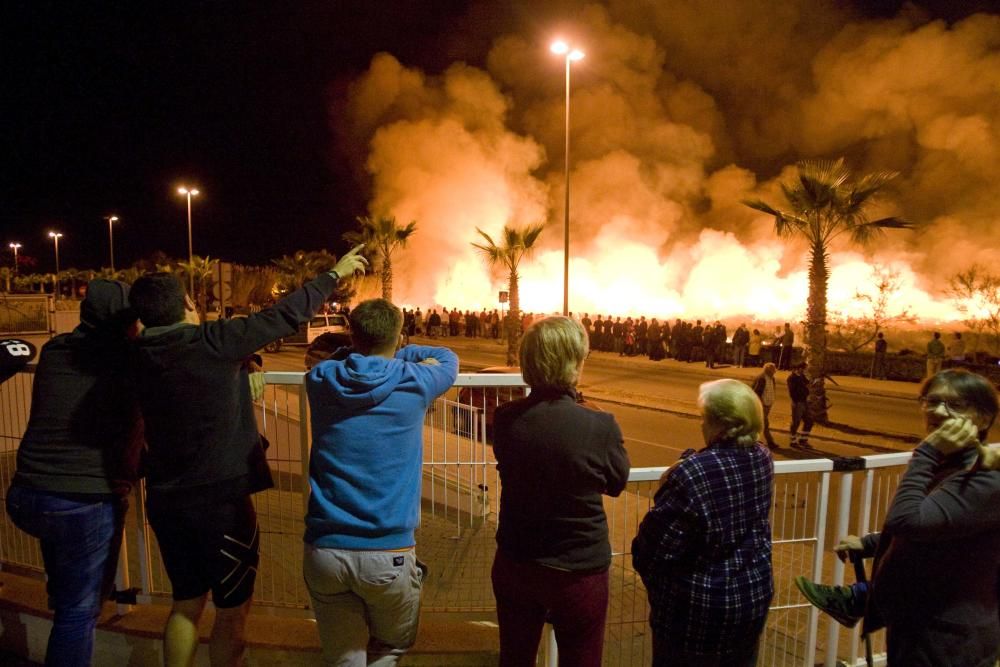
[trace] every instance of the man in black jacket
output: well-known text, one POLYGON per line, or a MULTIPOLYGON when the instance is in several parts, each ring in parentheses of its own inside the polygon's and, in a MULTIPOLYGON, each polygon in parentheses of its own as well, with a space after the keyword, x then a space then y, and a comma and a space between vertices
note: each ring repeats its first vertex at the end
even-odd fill
POLYGON ((126 284, 99 279, 90 281, 81 309, 81 323, 72 333, 56 336, 44 345, 34 377, 30 418, 17 453, 17 470, 7 496, 7 510, 16 526, 40 540, 47 581, 48 605, 55 612, 46 650, 46 665, 89 665, 92 659, 96 624, 103 603, 113 586, 127 501, 141 442, 137 408, 128 381, 126 331, 136 320, 128 306, 126 284))
POLYGON ((790 398, 792 411, 790 428, 791 444, 793 448, 805 447, 808 443, 808 438, 813 425, 813 420, 808 408, 809 386, 809 381, 805 374, 806 363, 799 363, 793 369, 787 380, 787 385, 790 398), (801 423, 802 429, 801 435, 797 432, 801 423))
POLYGON ((269 308, 245 318, 197 323, 194 305, 175 276, 164 273, 143 276, 132 286, 132 302, 145 329, 135 344, 134 363, 138 398, 145 422, 147 444, 147 509, 173 589, 174 602, 164 634, 165 661, 168 666, 191 664, 198 645, 197 625, 210 589, 217 612, 209 649, 212 665, 237 664, 244 649, 243 633, 259 560, 259 531, 250 495, 273 485, 255 420, 245 361, 250 355, 272 341, 295 332, 300 323, 308 321, 333 292, 340 278, 364 270, 365 260, 357 254, 362 245, 343 256, 331 272, 323 274, 269 308))

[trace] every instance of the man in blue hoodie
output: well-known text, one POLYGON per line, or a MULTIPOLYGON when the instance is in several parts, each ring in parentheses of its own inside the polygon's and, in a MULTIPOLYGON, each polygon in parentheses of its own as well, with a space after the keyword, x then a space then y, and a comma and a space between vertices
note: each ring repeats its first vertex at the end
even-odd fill
POLYGON ((306 523, 303 572, 312 601, 323 648, 324 664, 351 665, 394 665, 416 638, 422 577, 414 551, 420 501, 423 419, 432 402, 455 382, 459 358, 445 347, 399 346, 402 317, 400 310, 384 298, 360 303, 350 314, 352 348, 316 365, 308 374, 306 385, 310 407, 313 439, 310 463, 310 497, 306 523))

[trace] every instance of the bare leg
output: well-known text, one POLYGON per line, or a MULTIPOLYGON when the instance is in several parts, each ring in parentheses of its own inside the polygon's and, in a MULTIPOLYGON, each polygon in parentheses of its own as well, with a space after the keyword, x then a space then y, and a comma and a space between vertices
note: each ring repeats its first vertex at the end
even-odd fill
POLYGON ((164 654, 166 667, 189 667, 193 664, 199 642, 197 626, 203 611, 208 594, 189 600, 174 601, 166 626, 164 640, 164 654))
POLYGON ((243 604, 235 608, 217 609, 209 647, 210 651, 210 662, 213 667, 237 667, 243 663, 245 647, 245 624, 252 600, 248 600, 243 604))

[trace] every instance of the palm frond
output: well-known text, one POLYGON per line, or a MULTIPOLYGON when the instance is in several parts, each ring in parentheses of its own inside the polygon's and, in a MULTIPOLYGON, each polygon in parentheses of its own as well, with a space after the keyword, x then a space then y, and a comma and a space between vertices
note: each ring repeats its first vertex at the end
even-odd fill
POLYGON ((777 217, 781 217, 782 213, 765 202, 759 199, 745 199, 741 202, 746 206, 747 206, 753 209, 777 217))

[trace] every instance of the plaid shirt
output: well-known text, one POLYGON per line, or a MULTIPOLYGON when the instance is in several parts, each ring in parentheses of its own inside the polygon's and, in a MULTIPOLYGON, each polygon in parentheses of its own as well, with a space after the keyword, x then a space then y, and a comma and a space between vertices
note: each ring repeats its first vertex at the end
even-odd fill
POLYGON ((669 643, 690 652, 722 656, 757 640, 765 622, 769 604, 773 594, 769 516, 773 487, 773 462, 768 449, 760 444, 747 448, 716 444, 678 462, 655 496, 655 504, 642 521, 632 545, 633 564, 645 584, 651 608, 650 623, 655 635, 669 643))

